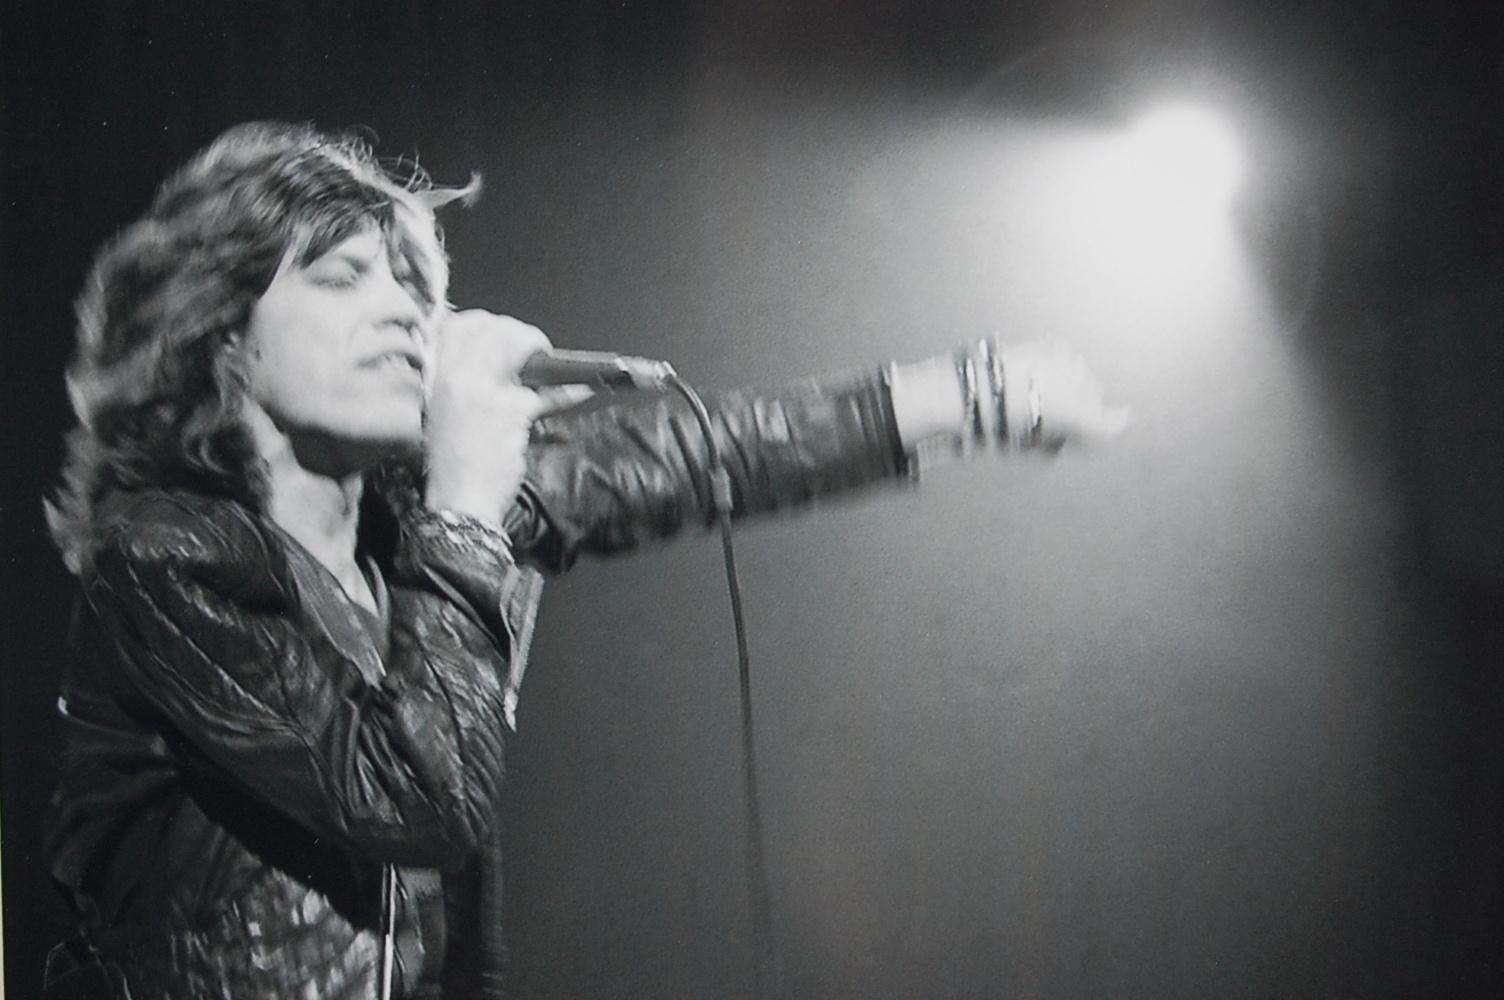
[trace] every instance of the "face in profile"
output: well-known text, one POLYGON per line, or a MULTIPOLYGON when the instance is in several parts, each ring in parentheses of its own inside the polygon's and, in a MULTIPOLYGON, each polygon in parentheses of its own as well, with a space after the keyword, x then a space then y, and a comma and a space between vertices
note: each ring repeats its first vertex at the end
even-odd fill
POLYGON ((431 320, 415 297, 412 276, 394 272, 387 236, 375 224, 354 234, 307 264, 297 264, 297 253, 290 252, 253 311, 245 339, 250 354, 248 403, 259 408, 305 462, 313 461, 336 473, 354 471, 390 452, 415 447, 421 442, 431 320))

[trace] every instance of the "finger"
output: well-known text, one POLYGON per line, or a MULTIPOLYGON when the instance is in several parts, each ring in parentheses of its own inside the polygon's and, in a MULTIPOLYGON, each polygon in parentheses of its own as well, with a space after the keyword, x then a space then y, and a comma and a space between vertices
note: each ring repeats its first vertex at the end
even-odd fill
POLYGON ((503 335, 498 346, 503 357, 503 365, 509 378, 518 379, 522 370, 528 360, 541 353, 546 353, 552 348, 549 339, 537 328, 514 321, 502 329, 503 335))
POLYGON ((542 413, 552 413, 577 405, 591 398, 596 393, 592 387, 581 385, 566 385, 542 388, 537 391, 542 403, 542 413))
POLYGON ((508 380, 488 389, 487 393, 496 409, 497 415, 508 414, 524 424, 530 422, 545 409, 545 402, 538 392, 508 380))
POLYGON ((524 357, 551 348, 551 341, 541 329, 514 317, 473 308, 448 312, 439 319, 437 326, 441 336, 451 340, 477 338, 482 342, 504 345, 509 353, 516 353, 524 357))
POLYGON ((552 346, 550 339, 540 328, 510 316, 495 316, 497 327, 505 336, 510 346, 524 358, 536 352, 550 350, 552 346))

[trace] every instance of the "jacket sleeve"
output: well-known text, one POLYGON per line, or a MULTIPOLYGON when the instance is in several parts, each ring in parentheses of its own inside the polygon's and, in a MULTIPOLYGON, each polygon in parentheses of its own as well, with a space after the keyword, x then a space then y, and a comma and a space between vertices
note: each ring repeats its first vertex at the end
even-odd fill
MULTIPOLYGON (((582 553, 613 555, 670 536, 684 528, 709 525, 713 516, 703 433, 691 410, 678 396, 656 395, 537 422, 529 451, 529 472, 507 526, 522 558, 549 571, 562 572, 582 553)), ((804 382, 768 394, 742 390, 707 399, 716 440, 731 480, 734 518, 795 506, 887 478, 910 474, 913 466, 898 436, 887 381, 881 374, 804 382)))
POLYGON ((488 843, 462 866, 442 873, 447 937, 441 974, 442 996, 447 1000, 503 1000, 507 996, 506 979, 509 957, 504 935, 503 856, 499 830, 488 843))
POLYGON ((270 527, 229 502, 156 495, 136 504, 96 549, 86 578, 89 601, 117 647, 127 692, 193 766, 234 784, 328 840, 375 860, 430 867, 455 863, 484 842, 495 819, 503 766, 503 692, 510 639, 497 596, 507 577, 519 571, 497 551, 454 545, 419 528, 406 533, 390 585, 391 643, 380 685, 367 684, 352 652, 318 628, 289 571, 285 545, 270 527))

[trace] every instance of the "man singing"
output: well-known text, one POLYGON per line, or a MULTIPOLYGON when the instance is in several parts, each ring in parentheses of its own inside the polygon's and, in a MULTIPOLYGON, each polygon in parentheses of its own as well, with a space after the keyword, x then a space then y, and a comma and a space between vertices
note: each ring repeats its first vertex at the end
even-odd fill
MULTIPOLYGON (((57 993, 99 976, 122 998, 502 997, 498 812, 506 740, 531 632, 540 572, 562 572, 582 552, 613 554, 709 521, 704 438, 687 407, 664 396, 551 413, 560 399, 518 384, 523 361, 550 346, 541 332, 517 320, 446 303, 448 269, 434 210, 462 192, 389 176, 363 145, 300 127, 264 123, 231 129, 165 183, 147 214, 101 251, 79 303, 79 343, 68 381, 79 426, 70 434, 63 485, 49 509, 54 537, 82 589, 60 702, 68 744, 48 845, 51 869, 79 916, 82 937, 50 962, 57 993)), ((1051 447, 1117 428, 1084 372, 1046 357, 981 349, 766 393, 731 393, 711 401, 713 427, 728 462, 736 517, 911 474, 919 443, 997 439, 1051 447)))

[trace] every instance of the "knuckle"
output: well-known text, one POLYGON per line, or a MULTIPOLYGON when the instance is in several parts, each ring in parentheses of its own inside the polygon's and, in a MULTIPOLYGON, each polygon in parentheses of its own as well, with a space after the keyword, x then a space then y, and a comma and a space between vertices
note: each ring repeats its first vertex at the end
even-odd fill
POLYGON ((537 327, 518 321, 514 331, 514 340, 519 350, 524 350, 530 353, 539 350, 547 350, 551 345, 548 337, 537 327))
POLYGON ((530 419, 538 414, 542 410, 544 403, 542 396, 534 390, 528 389, 522 389, 523 394, 519 399, 519 408, 530 419))
POLYGON ((540 403, 540 396, 533 390, 515 383, 508 383, 500 389, 499 400, 508 410, 526 414, 530 414, 540 403))

